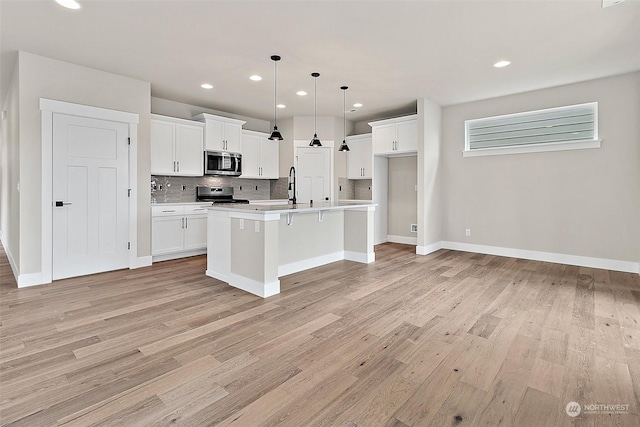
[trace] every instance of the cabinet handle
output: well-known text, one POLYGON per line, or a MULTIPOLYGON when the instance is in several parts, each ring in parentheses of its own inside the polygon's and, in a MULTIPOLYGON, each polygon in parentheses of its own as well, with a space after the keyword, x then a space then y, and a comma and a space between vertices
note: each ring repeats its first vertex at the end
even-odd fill
POLYGON ((184 218, 185 217, 181 218, 181 227, 182 229, 186 228, 184 226, 184 218))
POLYGON ((188 217, 186 217, 184 218, 185 224, 185 229, 188 229, 188 217))
POLYGON ((203 211, 206 209, 204 208, 196 208, 198 209, 194 209, 194 211, 203 211))
POLYGON ((173 172, 176 172, 176 163, 177 162, 173 161, 173 172))
POLYGON ((161 212, 166 213, 175 212, 175 210, 164 210, 161 212))
POLYGON ((177 163, 177 172, 181 171, 180 170, 180 165, 179 161, 175 162, 177 163))

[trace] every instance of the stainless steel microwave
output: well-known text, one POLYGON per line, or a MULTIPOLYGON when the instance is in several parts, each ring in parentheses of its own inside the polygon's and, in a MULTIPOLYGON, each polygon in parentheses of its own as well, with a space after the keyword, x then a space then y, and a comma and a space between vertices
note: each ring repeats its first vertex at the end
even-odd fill
POLYGON ((240 176, 242 172, 242 155, 239 153, 235 153, 215 151, 205 151, 205 163, 204 165, 205 175, 234 176, 240 176))

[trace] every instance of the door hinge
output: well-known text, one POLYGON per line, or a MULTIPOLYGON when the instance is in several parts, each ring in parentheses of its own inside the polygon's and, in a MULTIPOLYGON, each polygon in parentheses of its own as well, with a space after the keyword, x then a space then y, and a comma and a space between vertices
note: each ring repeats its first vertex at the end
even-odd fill
POLYGON ((132 138, 128 137, 128 145, 131 145, 131 139, 132 138))
POLYGON ((131 189, 128 189, 128 197, 132 196, 131 195, 131 189))
POLYGON ((132 243, 128 242, 127 249, 130 250, 131 244, 132 243))

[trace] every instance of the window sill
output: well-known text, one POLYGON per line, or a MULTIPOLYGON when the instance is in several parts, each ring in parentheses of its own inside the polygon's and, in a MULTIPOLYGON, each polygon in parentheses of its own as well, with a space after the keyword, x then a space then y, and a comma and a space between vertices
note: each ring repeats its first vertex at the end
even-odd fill
POLYGON ((557 142, 551 143, 520 146, 504 147, 488 148, 472 150, 467 150, 463 151, 463 157, 472 157, 498 155, 515 154, 543 152, 558 151, 600 148, 602 140, 597 140, 570 141, 564 142, 557 142))

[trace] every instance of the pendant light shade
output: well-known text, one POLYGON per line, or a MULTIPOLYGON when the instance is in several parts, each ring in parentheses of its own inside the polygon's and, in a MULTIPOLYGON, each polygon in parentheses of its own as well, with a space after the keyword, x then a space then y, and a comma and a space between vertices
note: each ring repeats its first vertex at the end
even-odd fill
POLYGON ((314 78, 314 135, 312 139, 308 146, 317 147, 323 146, 317 136, 317 78, 321 74, 315 72, 310 75, 314 78))
POLYGON ((271 140, 281 141, 284 139, 278 129, 277 124, 277 63, 281 60, 281 56, 276 55, 271 56, 271 60, 274 61, 274 127, 273 131, 268 139, 271 140))
POLYGON ((350 151, 350 149, 347 144, 346 141, 346 91, 348 88, 348 86, 341 86, 340 88, 343 92, 343 140, 338 150, 339 151, 341 152, 346 151, 350 151))

